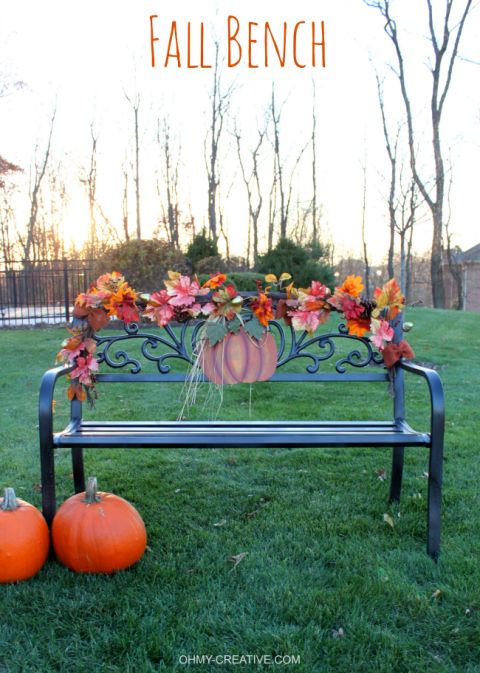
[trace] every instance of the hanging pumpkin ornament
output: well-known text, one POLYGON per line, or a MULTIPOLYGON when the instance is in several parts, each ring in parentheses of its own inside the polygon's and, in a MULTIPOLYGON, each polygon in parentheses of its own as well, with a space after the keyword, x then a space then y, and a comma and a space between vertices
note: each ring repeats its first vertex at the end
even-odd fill
POLYGON ((230 385, 240 383, 251 383, 270 379, 275 372, 277 364, 277 348, 275 340, 270 332, 264 332, 259 340, 249 335, 242 326, 237 333, 228 332, 223 339, 213 346, 207 344, 203 350, 201 363, 203 371, 208 379, 218 385, 230 385))
POLYGON ((50 544, 48 527, 45 520, 39 510, 27 502, 16 498, 14 488, 5 488, 4 496, 0 501, 0 583, 16 582, 27 579, 35 575, 46 561, 50 544))
POLYGON ((147 540, 144 522, 136 509, 124 499, 111 493, 97 491, 97 479, 91 476, 88 480, 86 491, 72 496, 61 505, 54 518, 52 528, 52 538, 55 552, 59 561, 75 572, 96 573, 111 573, 131 566, 143 556, 147 540))

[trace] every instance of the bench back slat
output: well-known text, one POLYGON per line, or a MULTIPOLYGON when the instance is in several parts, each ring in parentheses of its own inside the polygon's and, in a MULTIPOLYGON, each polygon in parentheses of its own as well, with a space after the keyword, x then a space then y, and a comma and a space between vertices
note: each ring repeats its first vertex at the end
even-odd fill
MULTIPOLYGON (((323 373, 311 374, 288 372, 276 372, 268 381, 299 382, 342 382, 346 381, 355 382, 383 382, 388 381, 388 374, 379 370, 378 372, 338 374, 332 373, 323 373)), ((134 382, 139 383, 162 382, 185 382, 188 378, 188 374, 176 373, 157 374, 141 373, 136 374, 122 373, 115 374, 103 373, 96 376, 97 382, 120 383, 134 382)), ((201 376, 195 381, 208 381, 205 377, 201 376)))

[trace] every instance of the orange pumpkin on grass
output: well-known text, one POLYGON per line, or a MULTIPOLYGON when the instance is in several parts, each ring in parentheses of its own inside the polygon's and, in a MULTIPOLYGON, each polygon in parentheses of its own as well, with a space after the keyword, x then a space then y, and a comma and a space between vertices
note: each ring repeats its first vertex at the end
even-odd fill
POLYGON ((27 502, 16 498, 13 488, 6 488, 4 492, 4 498, 0 499, 0 583, 14 582, 30 578, 38 572, 45 562, 49 551, 50 541, 48 527, 45 520, 39 510, 27 502))
POLYGON ((122 498, 113 494, 97 491, 97 479, 91 476, 88 480, 86 491, 72 496, 61 505, 54 518, 52 528, 52 536, 53 544, 58 560, 73 571, 83 573, 111 573, 131 566, 143 556, 147 540, 145 526, 140 515, 132 505, 122 498))
POLYGON ((268 380, 275 373, 277 362, 277 348, 275 340, 270 332, 265 332, 259 341, 248 335, 242 327, 237 333, 227 333, 223 340, 212 346, 206 345, 202 352, 201 361, 203 372, 211 382, 220 385, 230 385, 240 383, 249 383, 268 380))

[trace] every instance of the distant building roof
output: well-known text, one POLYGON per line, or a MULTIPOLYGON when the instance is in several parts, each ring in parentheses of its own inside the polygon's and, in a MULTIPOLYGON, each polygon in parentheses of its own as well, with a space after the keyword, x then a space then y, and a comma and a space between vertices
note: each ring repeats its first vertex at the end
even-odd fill
POLYGON ((463 252, 457 253, 456 258, 456 262, 460 264, 465 263, 480 262, 480 243, 467 250, 463 252))

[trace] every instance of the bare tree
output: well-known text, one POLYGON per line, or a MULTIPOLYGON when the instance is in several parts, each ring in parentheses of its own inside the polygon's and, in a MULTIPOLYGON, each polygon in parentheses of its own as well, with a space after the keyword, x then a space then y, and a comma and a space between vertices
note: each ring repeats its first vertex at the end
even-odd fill
POLYGON ((53 131, 56 114, 56 107, 55 105, 51 118, 48 138, 45 150, 41 159, 38 159, 38 144, 35 150, 35 156, 33 169, 31 177, 30 194, 30 212, 25 234, 25 238, 19 236, 19 241, 23 250, 23 254, 24 260, 29 261, 32 252, 36 229, 39 206, 39 197, 40 191, 45 175, 50 156, 53 131))
POLYGON ((268 226, 268 236, 267 245, 269 252, 273 246, 274 228, 277 212, 277 201, 278 181, 277 164, 275 159, 274 161, 272 183, 269 194, 269 203, 268 226))
POLYGON ((454 280, 457 294, 456 304, 457 310, 464 310, 465 306, 465 302, 463 276, 463 268, 457 261, 454 254, 459 251, 452 248, 452 234, 449 230, 449 225, 447 222, 446 227, 447 257, 449 270, 454 280))
POLYGON ((219 155, 220 143, 224 126, 224 119, 229 107, 233 86, 223 91, 220 72, 219 51, 219 43, 215 42, 215 63, 213 73, 213 86, 211 94, 211 118, 210 127, 205 140, 205 159, 208 182, 208 222, 210 235, 216 243, 219 233, 217 223, 217 199, 219 183, 219 155))
POLYGON ((455 253, 459 252, 458 248, 454 249, 452 246, 453 235, 450 230, 450 221, 451 215, 450 198, 452 183, 452 176, 451 173, 448 188, 448 195, 447 199, 448 205, 448 217, 446 218, 445 229, 447 248, 447 258, 449 270, 455 284, 457 296, 456 303, 456 308, 459 310, 465 310, 465 304, 464 270, 463 265, 459 263, 455 253))
POLYGON ((395 233, 397 233, 400 239, 400 287, 404 295, 409 299, 409 290, 411 287, 411 259, 414 227, 417 220, 417 211, 419 207, 419 194, 417 186, 414 179, 411 179, 410 184, 405 190, 400 183, 401 194, 398 202, 395 206, 395 233), (397 210, 400 210, 400 218, 397 217, 397 210))
POLYGON ((387 264, 388 276, 391 280, 395 275, 395 245, 397 234, 400 239, 400 286, 404 295, 410 290, 411 258, 413 239, 413 231, 417 218, 417 211, 419 204, 418 189, 412 176, 405 187, 403 165, 399 163, 398 155, 402 128, 401 124, 397 124, 394 144, 392 142, 388 126, 384 100, 383 87, 377 72, 376 75, 378 99, 382 120, 382 125, 386 149, 390 165, 390 181, 388 197, 389 225, 389 231, 390 237, 387 264))
POLYGON ((129 175, 127 167, 125 161, 122 167, 123 182, 122 205, 122 222, 125 241, 130 241, 129 226, 129 201, 128 197, 129 189, 129 175))
POLYGON ((59 160, 54 166, 50 163, 47 173, 47 181, 41 189, 39 203, 39 224, 37 228, 35 244, 37 249, 36 257, 44 259, 58 259, 64 256, 65 250, 65 244, 62 227, 63 217, 69 199, 65 179, 65 172, 62 164, 59 160))
POLYGON ((5 186, 4 176, 8 175, 9 173, 18 172, 22 170, 21 168, 10 162, 6 160, 0 155, 0 189, 3 189, 5 186))
POLYGON ((366 222, 367 176, 367 167, 366 156, 365 156, 362 169, 363 171, 363 189, 362 212, 362 250, 365 272, 365 288, 367 297, 370 297, 370 267, 368 255, 368 250, 366 238, 366 222))
POLYGON ((90 126, 91 146, 89 167, 85 175, 80 179, 86 188, 89 208, 89 224, 87 246, 88 258, 94 258, 97 250, 97 233, 96 210, 96 197, 97 175, 97 142, 98 138, 94 126, 93 120, 90 126))
POLYGON ((243 180, 246 188, 248 201, 249 213, 249 222, 247 252, 247 264, 249 264, 250 256, 250 232, 253 231, 253 265, 256 266, 258 258, 259 236, 258 224, 263 204, 263 200, 259 172, 259 156, 266 133, 266 127, 258 131, 256 144, 250 149, 251 167, 248 173, 245 167, 245 161, 242 155, 241 140, 241 135, 236 122, 235 124, 234 135, 236 140, 238 157, 243 180))
POLYGON ((225 244, 225 259, 229 262, 231 257, 230 253, 230 249, 229 238, 227 234, 224 219, 224 212, 223 208, 219 208, 219 226, 220 232, 223 237, 225 244))
POLYGON ((273 135, 274 163, 274 183, 279 195, 280 203, 280 238, 286 238, 287 234, 287 224, 286 201, 283 171, 283 164, 281 159, 280 144, 280 123, 282 110, 278 109, 275 98, 275 89, 272 83, 271 104, 270 109, 271 118, 273 126, 273 135))
POLYGON ((140 203, 140 164, 139 159, 140 149, 139 126, 140 95, 138 91, 132 96, 128 95, 124 90, 124 94, 126 99, 130 105, 133 113, 134 127, 134 173, 135 195, 136 217, 136 235, 137 239, 141 239, 141 226, 140 203))
MULTIPOLYGON (((120 243, 122 239, 118 232, 116 227, 112 224, 99 201, 97 194, 97 180, 98 176, 97 165, 97 159, 98 137, 95 127, 94 122, 91 122, 90 129, 91 144, 90 149, 90 157, 88 167, 81 169, 79 179, 85 189, 88 201, 89 215, 88 237, 82 253, 92 260, 104 249, 108 241, 113 240, 120 243)), ((127 234, 128 232, 128 221, 127 223, 127 234)))
POLYGON ((287 237, 292 197, 295 184, 295 175, 302 158, 311 141, 310 137, 296 157, 288 178, 286 178, 286 171, 281 151, 281 130, 280 126, 282 107, 278 108, 275 96, 275 89, 273 84, 272 89, 269 111, 273 133, 271 140, 273 151, 273 171, 272 186, 270 192, 268 243, 268 249, 272 249, 275 224, 278 213, 279 219, 279 235, 280 239, 287 237))
POLYGON ((406 245, 406 257, 405 266, 406 270, 405 285, 405 295, 407 303, 411 303, 412 299, 413 275, 413 239, 414 227, 412 226, 409 231, 408 237, 406 245))
POLYGON ((0 191, 0 221, 1 249, 3 261, 6 269, 8 265, 7 262, 15 258, 15 246, 16 242, 13 234, 15 219, 15 214, 12 205, 12 200, 13 188, 10 186, 4 186, 0 191))
MULTIPOLYGON (((294 185, 294 181, 297 169, 306 150, 310 142, 311 141, 307 141, 298 154, 295 161, 291 172, 289 181, 288 194, 285 205, 285 218, 287 225, 289 220, 291 208, 292 196, 294 185)), ((285 236, 287 231, 285 227, 285 236)), ((309 209, 308 207, 307 213, 309 209)))
POLYGON ((0 224, 2 255, 5 263, 14 257, 15 244, 14 239, 13 232, 15 220, 15 216, 12 204, 12 197, 14 189, 11 184, 6 183, 4 178, 11 172, 20 172, 22 169, 6 160, 0 156, 0 224))
POLYGON ((390 279, 394 277, 395 234, 397 226, 396 217, 396 199, 397 177, 397 161, 398 149, 401 127, 402 126, 398 125, 394 144, 392 144, 387 123, 382 82, 380 80, 378 73, 376 72, 376 76, 378 100, 382 119, 382 125, 386 148, 390 164, 390 185, 388 198, 389 220, 389 244, 387 268, 388 268, 388 275, 390 279))
POLYGON ((452 10, 456 0, 445 0, 445 13, 441 30, 436 30, 435 25, 432 0, 425 0, 428 16, 429 39, 433 53, 433 61, 431 66, 432 82, 430 101, 434 170, 435 177, 433 195, 429 191, 425 178, 420 175, 415 144, 415 134, 412 108, 408 89, 404 58, 396 23, 391 14, 392 0, 364 0, 365 4, 379 10, 386 22, 384 30, 394 46, 398 68, 396 72, 399 82, 406 113, 411 170, 416 184, 431 213, 433 225, 433 233, 431 253, 431 275, 433 302, 434 306, 441 308, 445 306, 445 294, 443 278, 442 253, 443 216, 445 193, 445 174, 440 131, 442 116, 453 73, 454 65, 457 58, 459 45, 467 17, 472 6, 472 0, 463 0, 463 8, 458 23, 452 27, 452 10))
MULTIPOLYGON (((218 213, 219 231, 223 238, 225 243, 225 257, 228 263, 230 260, 231 256, 230 253, 230 248, 229 237, 227 231, 227 225, 224 218, 224 208, 220 205, 218 209, 218 213)), ((235 173, 226 192, 224 201, 228 203, 231 192, 236 182, 236 173, 235 173)), ((220 203, 221 201, 220 197, 219 199, 220 203)))
MULTIPOLYGON (((179 167, 181 147, 177 148, 175 161, 173 155, 171 141, 171 131, 167 120, 163 119, 163 125, 158 119, 157 124, 157 141, 159 148, 163 155, 163 182, 167 206, 164 210, 163 221, 165 227, 168 241, 176 248, 179 249, 179 228, 180 210, 178 200, 179 167)), ((157 193, 160 199, 163 204, 162 191, 162 186, 157 179, 157 193)))
POLYGON ((319 210, 317 202, 317 176, 316 159, 317 155, 316 140, 316 129, 317 125, 316 106, 316 90, 315 83, 313 80, 312 120, 312 133, 311 137, 312 155, 312 203, 311 207, 312 217, 312 239, 314 243, 318 243, 319 239, 319 210))

